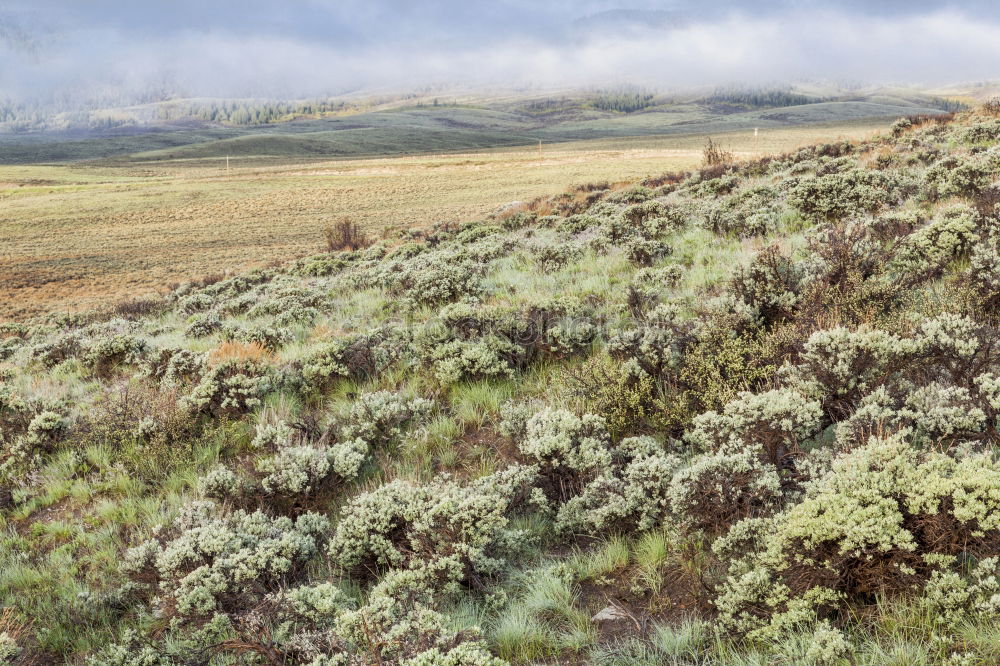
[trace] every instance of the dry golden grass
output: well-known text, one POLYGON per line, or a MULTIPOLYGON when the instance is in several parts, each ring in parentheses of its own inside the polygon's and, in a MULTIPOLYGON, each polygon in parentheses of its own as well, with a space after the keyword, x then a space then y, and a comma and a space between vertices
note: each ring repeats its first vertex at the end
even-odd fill
MULTIPOLYGON (((49 311, 92 308, 163 289, 167 284, 217 272, 238 271, 324 250, 323 228, 344 216, 351 216, 375 239, 390 229, 479 219, 506 203, 559 193, 572 185, 604 180, 621 181, 696 167, 701 160, 705 136, 659 136, 585 141, 532 148, 498 150, 479 153, 320 162, 313 161, 235 160, 230 174, 220 160, 0 167, 0 320, 28 317, 49 311)), ((861 123, 768 130, 755 142, 751 131, 715 136, 739 158, 789 150, 819 141, 863 137, 888 126, 888 120, 861 123)))
POLYGON ((274 355, 260 343, 256 342, 245 343, 234 341, 227 341, 222 343, 210 352, 208 362, 210 366, 217 366, 229 361, 251 361, 266 364, 273 360, 274 355))

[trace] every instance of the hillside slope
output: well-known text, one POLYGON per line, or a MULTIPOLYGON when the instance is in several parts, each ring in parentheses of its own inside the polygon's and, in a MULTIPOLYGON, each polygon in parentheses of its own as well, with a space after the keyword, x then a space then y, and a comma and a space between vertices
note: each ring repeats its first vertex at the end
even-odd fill
POLYGON ((996 457, 1000 408, 1000 187, 1000 119, 967 113, 955 120, 898 121, 889 136, 810 147, 790 154, 653 178, 625 187, 596 183, 459 226, 409 232, 372 245, 343 227, 349 248, 230 278, 183 285, 161 300, 132 300, 95 313, 0 328, 0 606, 0 654, 11 663, 176 664, 794 664, 995 663, 1000 659, 1000 465, 996 457))
POLYGON ((631 113, 595 108, 595 93, 569 93, 564 97, 534 97, 524 93, 496 98, 471 96, 450 105, 431 105, 429 100, 346 114, 303 116, 280 122, 252 125, 228 125, 190 118, 105 129, 13 134, 0 132, 0 165, 105 159, 131 155, 150 161, 238 156, 362 157, 430 153, 528 145, 613 137, 707 133, 896 117, 903 115, 942 113, 941 100, 913 92, 876 90, 865 93, 817 98, 816 103, 761 107, 738 104, 720 105, 698 97, 662 100, 631 113))

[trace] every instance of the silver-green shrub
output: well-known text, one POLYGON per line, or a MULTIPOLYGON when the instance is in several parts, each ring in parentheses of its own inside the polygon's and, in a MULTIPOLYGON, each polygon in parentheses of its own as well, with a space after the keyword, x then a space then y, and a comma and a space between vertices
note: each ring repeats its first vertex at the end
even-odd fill
POLYGON ((455 591, 461 581, 482 586, 482 577, 498 573, 508 555, 519 548, 525 536, 510 526, 511 513, 523 499, 534 476, 532 469, 516 467, 465 485, 446 478, 420 485, 401 480, 393 481, 354 499, 345 509, 329 545, 330 556, 337 566, 372 578, 391 570, 414 572, 435 592, 455 591))
POLYGON ((306 563, 319 552, 328 528, 327 519, 315 514, 305 514, 294 520, 285 517, 273 518, 259 512, 248 513, 241 511, 226 513, 213 503, 203 502, 187 506, 174 522, 153 538, 128 551, 122 567, 137 583, 149 585, 154 605, 164 612, 185 621, 199 621, 217 612, 238 613, 263 600, 267 593, 277 591, 283 583, 300 574, 306 563))
POLYGON ((646 531, 664 523, 669 509, 669 498, 672 477, 682 464, 680 457, 666 452, 657 441, 647 437, 635 437, 622 440, 618 445, 609 447, 612 464, 605 468, 586 470, 592 477, 577 495, 569 499, 557 509, 555 525, 562 532, 600 534, 610 531, 621 532, 646 531))
POLYGON ((404 353, 408 347, 408 339, 397 330, 386 326, 363 334, 340 338, 318 345, 302 363, 302 374, 308 390, 320 392, 327 389, 336 379, 349 378, 362 380, 374 377, 386 369, 404 353))
POLYGON ((947 208, 925 225, 908 236, 903 240, 894 260, 892 268, 903 275, 915 275, 930 274, 941 270, 950 262, 969 253, 975 240, 980 219, 976 210, 964 203, 947 208))
POLYGON ((272 381, 268 369, 251 360, 228 359, 208 369, 191 393, 183 399, 184 404, 194 411, 215 415, 232 415, 245 413, 261 405, 263 397, 272 388, 272 381))
POLYGON ((687 441, 698 450, 710 453, 739 454, 745 451, 752 451, 763 461, 779 466, 799 450, 802 443, 817 433, 822 425, 822 410, 818 402, 789 389, 778 389, 757 394, 743 392, 735 399, 725 405, 721 413, 710 411, 696 417, 686 436, 687 441))
POLYGON ((760 548, 731 567, 730 575, 715 602, 725 627, 755 637, 774 637, 803 622, 811 622, 850 601, 876 593, 918 589, 940 565, 941 557, 994 557, 1000 553, 995 536, 1000 533, 1000 466, 990 454, 971 454, 959 457, 918 451, 899 437, 873 440, 834 460, 830 473, 808 485, 803 499, 769 520, 761 529, 760 548))

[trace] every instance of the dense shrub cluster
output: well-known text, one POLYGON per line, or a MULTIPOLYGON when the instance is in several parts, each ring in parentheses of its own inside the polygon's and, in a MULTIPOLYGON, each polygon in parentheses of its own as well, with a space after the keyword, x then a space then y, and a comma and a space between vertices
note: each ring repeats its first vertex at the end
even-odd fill
POLYGON ((392 327, 383 327, 364 334, 341 337, 318 345, 302 363, 302 374, 307 386, 311 389, 322 391, 329 388, 334 380, 346 378, 361 380, 373 378, 386 369, 400 356, 408 343, 403 335, 392 327))
POLYGON ((920 453, 898 437, 886 440, 875 439, 834 461, 831 471, 808 486, 803 500, 757 527, 759 544, 752 554, 736 562, 716 603, 727 626, 757 636, 775 635, 797 624, 822 617, 852 601, 862 601, 879 592, 913 590, 937 573, 939 566, 955 572, 956 557, 965 554, 978 558, 995 557, 1000 514, 997 491, 1000 473, 991 455, 974 454, 957 458, 935 453, 920 453))
POLYGON ((36 401, 25 400, 13 387, 0 382, 0 481, 10 488, 24 481, 23 474, 37 467, 42 454, 51 452, 53 444, 65 434, 67 421, 63 415, 36 401))
POLYGON ((251 505, 257 502, 286 513, 298 513, 337 491, 356 478, 376 450, 398 440, 406 427, 418 423, 427 417, 433 405, 430 401, 420 398, 408 400, 397 394, 383 391, 360 395, 342 421, 313 436, 297 433, 284 422, 260 428, 253 443, 257 449, 266 451, 271 454, 258 458, 251 473, 238 473, 226 467, 218 467, 202 478, 200 484, 203 493, 219 500, 251 505))
POLYGON ((736 193, 710 206, 705 215, 705 225, 716 234, 731 234, 742 237, 762 236, 777 230, 783 210, 781 203, 781 195, 776 188, 764 185, 760 185, 736 193))
POLYGON ((127 553, 124 568, 138 584, 144 585, 163 614, 185 621, 209 620, 216 612, 239 613, 258 603, 270 592, 277 591, 283 582, 301 574, 304 566, 322 545, 327 526, 327 519, 315 514, 306 514, 293 521, 288 518, 271 518, 260 512, 248 513, 237 511, 227 514, 213 503, 201 502, 188 505, 169 527, 156 537, 137 546, 127 553))
POLYGON ((789 192, 788 200, 791 205, 805 216, 818 220, 837 218, 875 212, 891 202, 893 194, 900 189, 900 183, 881 172, 854 168, 838 173, 833 173, 803 180, 789 192))
POLYGON ((227 359, 216 365, 208 368, 190 394, 184 398, 185 404, 195 411, 216 416, 236 415, 248 412, 261 404, 263 398, 273 384, 267 368, 253 360, 227 359))

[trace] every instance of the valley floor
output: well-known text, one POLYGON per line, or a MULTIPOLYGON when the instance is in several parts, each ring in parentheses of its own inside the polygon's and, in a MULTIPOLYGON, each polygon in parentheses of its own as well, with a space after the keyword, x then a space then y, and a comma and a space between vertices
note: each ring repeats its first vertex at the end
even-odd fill
MULTIPOLYGON (((109 301, 161 291, 166 285, 210 274, 239 271, 316 252, 322 248, 324 227, 345 216, 359 222, 372 236, 442 222, 462 222, 483 217, 505 204, 555 194, 569 186, 602 181, 630 181, 669 171, 692 169, 700 165, 705 134, 631 137, 568 142, 528 148, 498 149, 474 153, 331 161, 304 158, 244 157, 231 160, 228 173, 223 158, 146 161, 114 160, 55 165, 0 166, 0 319, 23 319, 51 311, 95 308, 109 301)), ((864 138, 889 126, 885 118, 765 130, 755 139, 752 132, 723 133, 714 137, 742 158, 758 154, 787 152, 817 142, 864 138)))

